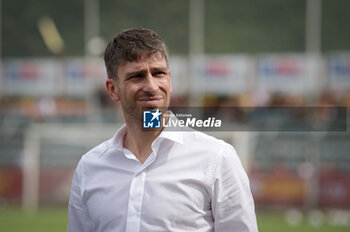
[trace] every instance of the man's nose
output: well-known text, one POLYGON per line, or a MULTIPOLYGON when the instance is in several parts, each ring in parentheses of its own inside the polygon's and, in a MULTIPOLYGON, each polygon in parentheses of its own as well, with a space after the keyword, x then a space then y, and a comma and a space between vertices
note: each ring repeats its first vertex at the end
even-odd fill
POLYGON ((145 93, 146 92, 154 92, 158 90, 158 86, 156 78, 154 77, 150 74, 149 73, 145 79, 144 88, 145 93))

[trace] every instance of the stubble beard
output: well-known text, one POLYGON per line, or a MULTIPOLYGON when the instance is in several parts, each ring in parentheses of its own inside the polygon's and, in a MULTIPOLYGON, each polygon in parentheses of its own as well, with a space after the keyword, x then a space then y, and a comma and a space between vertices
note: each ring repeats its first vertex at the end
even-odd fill
POLYGON ((169 106, 170 102, 170 98, 168 98, 165 106, 157 107, 159 106, 153 105, 144 108, 138 109, 139 108, 135 105, 133 105, 125 101, 125 99, 120 99, 121 104, 125 119, 126 119, 126 117, 130 118, 135 121, 142 123, 143 121, 143 111, 148 110, 155 110, 159 109, 162 113, 165 113, 167 110, 169 106))
POLYGON ((131 120, 142 122, 142 111, 138 109, 137 108, 135 105, 133 106, 130 104, 129 104, 122 99, 121 98, 121 103, 123 111, 125 116, 125 121, 127 117, 133 119, 131 120))

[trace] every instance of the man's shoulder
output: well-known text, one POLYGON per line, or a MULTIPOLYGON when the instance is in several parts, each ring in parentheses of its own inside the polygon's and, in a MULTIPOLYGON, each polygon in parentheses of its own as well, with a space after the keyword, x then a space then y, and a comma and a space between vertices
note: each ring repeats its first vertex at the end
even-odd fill
POLYGON ((210 150, 213 149, 217 151, 222 149, 233 148, 231 144, 228 143, 223 140, 216 137, 212 135, 207 134, 203 132, 197 131, 191 131, 186 133, 184 140, 184 142, 185 140, 187 145, 192 147, 194 146, 199 147, 210 150))
POLYGON ((227 162, 227 165, 232 165, 232 163, 240 163, 238 155, 234 147, 230 144, 221 139, 218 138, 212 135, 209 135, 205 133, 197 131, 192 131, 184 134, 184 146, 182 151, 185 156, 191 155, 191 159, 197 159, 199 163, 203 161, 208 163, 209 167, 210 167, 214 170, 217 165, 221 162, 227 162))
POLYGON ((94 147, 84 154, 83 153, 82 160, 85 159, 85 160, 94 159, 99 157, 105 153, 107 151, 113 146, 113 138, 111 138, 109 139, 104 141, 94 147))
POLYGON ((185 132, 185 137, 193 142, 204 142, 215 143, 219 144, 226 143, 224 141, 218 138, 203 132, 195 130, 193 130, 186 133, 185 132))

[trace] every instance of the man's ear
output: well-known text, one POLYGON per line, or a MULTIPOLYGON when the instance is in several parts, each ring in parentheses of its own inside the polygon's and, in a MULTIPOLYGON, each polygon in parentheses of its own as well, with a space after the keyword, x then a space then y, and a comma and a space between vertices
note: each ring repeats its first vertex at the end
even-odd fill
POLYGON ((115 80, 111 79, 107 79, 106 82, 106 88, 108 93, 113 101, 117 101, 116 102, 120 100, 118 89, 117 85, 115 80))

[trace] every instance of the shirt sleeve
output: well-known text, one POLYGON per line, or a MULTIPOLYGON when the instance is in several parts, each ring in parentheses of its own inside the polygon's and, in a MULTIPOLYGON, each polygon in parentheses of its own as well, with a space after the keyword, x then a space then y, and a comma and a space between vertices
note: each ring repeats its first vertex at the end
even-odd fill
POLYGON ((227 146, 220 155, 217 161, 214 179, 212 187, 212 210, 214 221, 214 230, 222 232, 229 231, 252 232, 258 232, 254 203, 249 184, 249 180, 245 171, 242 166, 238 156, 235 150, 231 145, 227 145, 227 146))
POLYGON ((82 161, 80 161, 75 171, 72 184, 69 202, 68 211, 68 221, 67 232, 93 232, 93 227, 91 221, 89 217, 87 208, 82 198, 82 194, 81 187, 83 183, 83 178, 82 161))

